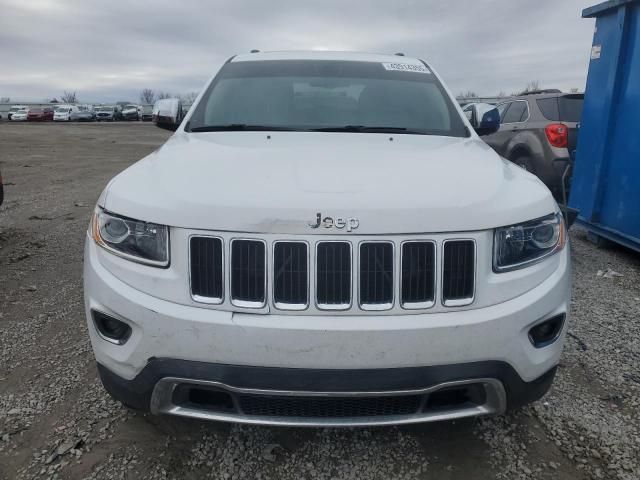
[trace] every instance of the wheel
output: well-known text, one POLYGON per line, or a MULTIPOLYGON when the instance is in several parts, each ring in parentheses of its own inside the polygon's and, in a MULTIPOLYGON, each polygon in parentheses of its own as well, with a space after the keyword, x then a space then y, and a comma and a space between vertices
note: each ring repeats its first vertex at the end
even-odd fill
POLYGON ((535 174, 535 169, 532 162, 530 158, 525 156, 520 156, 512 160, 512 162, 528 172, 535 174))

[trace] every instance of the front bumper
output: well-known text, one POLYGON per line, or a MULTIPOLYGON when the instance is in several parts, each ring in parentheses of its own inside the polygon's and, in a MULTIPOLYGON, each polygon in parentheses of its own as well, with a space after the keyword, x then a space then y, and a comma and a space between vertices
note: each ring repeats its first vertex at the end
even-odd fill
POLYGON ((543 320, 568 311, 570 291, 570 272, 567 247, 560 254, 559 266, 546 280, 522 295, 489 307, 447 312, 404 315, 317 316, 267 315, 214 310, 169 302, 134 289, 105 269, 98 257, 97 246, 88 239, 85 251, 85 304, 91 340, 104 384, 113 396, 132 406, 161 413, 257 423, 296 425, 364 425, 413 422, 494 413, 538 398, 548 389, 561 353, 567 322, 557 340, 544 348, 534 348, 527 335, 531 326, 543 320), (251 418, 235 413, 214 414, 174 403, 173 392, 182 385, 203 385, 207 388, 222 389, 233 399, 239 389, 259 390, 268 397, 299 395, 343 398, 345 392, 358 396, 369 394, 403 396, 418 389, 424 397, 449 386, 450 382, 488 385, 485 397, 491 402, 445 412, 420 412, 400 417, 330 419, 251 418), (103 339, 96 330, 91 314, 93 309, 128 323, 133 330, 125 345, 116 345, 103 339))

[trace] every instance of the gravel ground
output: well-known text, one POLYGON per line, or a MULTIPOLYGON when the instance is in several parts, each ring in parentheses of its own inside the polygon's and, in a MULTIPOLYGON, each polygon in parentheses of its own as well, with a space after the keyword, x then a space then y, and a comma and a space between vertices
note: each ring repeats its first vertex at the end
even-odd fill
POLYGON ((131 413, 107 396, 98 379, 87 334, 82 304, 82 243, 92 207, 109 178, 162 143, 169 134, 148 124, 4 124, 0 124, 0 167, 6 183, 6 202, 0 209, 0 479, 203 479, 414 479, 588 479, 595 478, 637 480, 640 476, 640 255, 620 248, 596 249, 579 229, 572 232, 574 295, 570 332, 555 384, 545 399, 508 416, 397 428, 359 429, 298 429, 245 427, 131 413))

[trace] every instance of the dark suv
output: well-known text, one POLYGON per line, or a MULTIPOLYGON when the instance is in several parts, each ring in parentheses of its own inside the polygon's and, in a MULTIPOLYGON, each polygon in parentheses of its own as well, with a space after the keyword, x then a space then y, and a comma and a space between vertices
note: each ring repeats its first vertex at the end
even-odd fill
POLYGON ((553 160, 568 158, 571 151, 576 148, 577 136, 584 98, 584 94, 567 94, 556 91, 545 91, 531 93, 511 98, 496 105, 502 119, 500 129, 495 133, 483 137, 484 141, 501 155, 538 176, 556 196, 561 192, 562 176, 566 163, 553 160))

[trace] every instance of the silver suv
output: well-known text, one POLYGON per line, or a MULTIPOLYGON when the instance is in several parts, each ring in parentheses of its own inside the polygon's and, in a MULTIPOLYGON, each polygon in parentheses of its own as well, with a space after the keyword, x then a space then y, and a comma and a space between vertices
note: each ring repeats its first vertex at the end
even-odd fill
POLYGON ((562 185, 562 176, 566 163, 554 160, 568 159, 572 151, 576 148, 577 136, 584 98, 584 94, 567 94, 556 91, 542 91, 511 98, 497 105, 502 124, 497 132, 483 137, 484 141, 492 147, 499 154, 538 176, 556 196, 560 193, 562 185))

